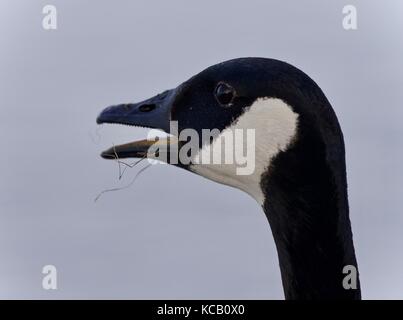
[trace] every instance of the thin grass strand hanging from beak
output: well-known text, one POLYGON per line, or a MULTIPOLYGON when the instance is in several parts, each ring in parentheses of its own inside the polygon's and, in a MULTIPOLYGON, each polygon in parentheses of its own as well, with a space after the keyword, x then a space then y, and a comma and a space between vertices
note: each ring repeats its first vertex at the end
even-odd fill
MULTIPOLYGON (((97 202, 100 197, 105 193, 117 191, 123 190, 128 188, 131 187, 136 180, 140 175, 142 173, 152 165, 153 164, 148 164, 137 172, 135 176, 130 183, 126 185, 126 186, 109 189, 104 190, 98 194, 96 198, 95 197, 94 202, 97 202)), ((142 158, 141 160, 143 160, 142 158)))

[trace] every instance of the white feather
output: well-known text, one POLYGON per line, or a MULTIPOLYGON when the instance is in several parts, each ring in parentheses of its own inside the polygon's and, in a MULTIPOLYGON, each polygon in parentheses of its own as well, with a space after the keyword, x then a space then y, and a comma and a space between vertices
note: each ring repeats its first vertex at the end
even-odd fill
MULTIPOLYGON (((228 164, 193 164, 189 169, 198 174, 214 181, 240 189, 248 193, 261 205, 265 202, 265 197, 260 185, 262 175, 267 169, 272 159, 281 151, 285 151, 296 135, 297 129, 298 115, 283 100, 275 98, 259 98, 238 118, 217 137, 213 140, 210 150, 221 150, 214 144, 221 143, 221 137, 230 131, 234 132, 235 129, 255 129, 255 146, 254 163, 249 165, 253 165, 254 169, 251 175, 237 175, 238 163, 228 164)), ((208 147, 203 147, 196 156, 201 159, 209 152, 208 147)), ((238 138, 234 144, 243 143, 238 138)), ((244 151, 246 146, 240 146, 244 151)), ((247 141, 244 136, 243 142, 247 141)))

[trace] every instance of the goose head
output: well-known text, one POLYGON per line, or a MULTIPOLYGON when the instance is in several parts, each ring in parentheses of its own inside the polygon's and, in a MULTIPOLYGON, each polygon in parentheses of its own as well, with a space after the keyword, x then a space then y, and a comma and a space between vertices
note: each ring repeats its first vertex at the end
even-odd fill
MULTIPOLYGON (((283 73, 297 72, 292 66, 275 60, 246 58, 233 60, 215 65, 205 70, 173 89, 165 91, 151 98, 138 103, 127 103, 109 107, 102 111, 97 120, 97 124, 114 123, 160 129, 173 136, 169 139, 161 139, 153 148, 159 147, 159 155, 163 160, 220 183, 241 189, 256 199, 261 206, 267 196, 261 186, 263 176, 270 166, 271 160, 286 149, 296 139, 299 117, 292 102, 298 99, 296 91, 291 80, 292 73, 287 80, 283 73)), ((102 156, 107 159, 149 156, 155 159, 155 152, 151 152, 150 147, 156 140, 143 140, 113 147, 103 152, 102 156)))

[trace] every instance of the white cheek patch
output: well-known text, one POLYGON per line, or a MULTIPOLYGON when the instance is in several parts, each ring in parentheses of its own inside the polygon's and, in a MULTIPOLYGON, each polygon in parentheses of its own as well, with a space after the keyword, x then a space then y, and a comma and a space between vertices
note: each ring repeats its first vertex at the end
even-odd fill
MULTIPOLYGON (((283 100, 275 98, 259 98, 237 119, 218 136, 214 140, 210 147, 205 147, 200 150, 196 156, 200 158, 209 156, 212 150, 220 150, 221 138, 230 132, 235 132, 237 128, 244 130, 251 129, 255 129, 254 146, 254 157, 248 157, 248 162, 253 158, 254 164, 247 163, 243 165, 254 169, 251 174, 243 175, 239 173, 239 167, 237 163, 229 164, 194 164, 190 166, 190 170, 198 174, 214 181, 240 189, 251 195, 259 204, 263 205, 265 198, 260 186, 261 176, 268 168, 272 159, 281 151, 285 151, 296 135, 297 129, 298 115, 283 100)), ((236 143, 245 143, 249 140, 245 139, 235 139, 234 150, 240 149, 249 152, 247 145, 237 146, 236 143)))

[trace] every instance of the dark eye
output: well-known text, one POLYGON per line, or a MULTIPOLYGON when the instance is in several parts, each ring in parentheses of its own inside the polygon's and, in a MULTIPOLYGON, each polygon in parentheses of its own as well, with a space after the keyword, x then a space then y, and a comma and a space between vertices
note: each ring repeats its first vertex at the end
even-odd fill
POLYGON ((234 88, 229 85, 225 83, 219 83, 215 89, 214 93, 217 100, 222 106, 230 106, 233 101, 235 95, 235 91, 234 88))

